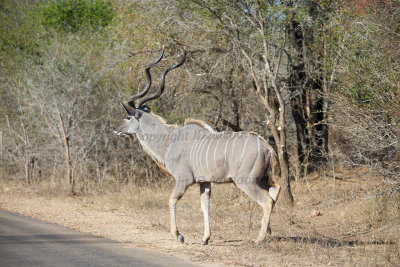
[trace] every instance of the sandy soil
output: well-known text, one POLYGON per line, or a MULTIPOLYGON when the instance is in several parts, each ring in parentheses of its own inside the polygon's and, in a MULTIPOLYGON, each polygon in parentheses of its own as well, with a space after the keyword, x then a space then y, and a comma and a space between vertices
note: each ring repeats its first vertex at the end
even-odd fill
POLYGON ((258 248, 253 248, 252 241, 257 236, 261 214, 261 209, 233 185, 214 185, 212 195, 212 205, 210 213, 212 236, 209 246, 201 246, 200 242, 203 234, 203 219, 199 201, 198 187, 193 185, 178 204, 177 222, 179 231, 185 236, 185 244, 178 243, 169 235, 169 214, 167 205, 170 188, 159 188, 155 189, 127 187, 118 193, 113 193, 70 197, 61 195, 45 194, 39 189, 27 189, 19 185, 3 183, 0 187, 0 208, 65 226, 78 231, 90 233, 131 244, 132 246, 160 250, 169 254, 186 258, 196 262, 246 266, 400 266, 398 203, 371 196, 378 192, 374 189, 381 184, 381 179, 367 174, 363 171, 337 174, 335 182, 332 177, 310 177, 298 185, 294 184, 295 207, 288 207, 278 202, 271 219, 272 237, 258 248))

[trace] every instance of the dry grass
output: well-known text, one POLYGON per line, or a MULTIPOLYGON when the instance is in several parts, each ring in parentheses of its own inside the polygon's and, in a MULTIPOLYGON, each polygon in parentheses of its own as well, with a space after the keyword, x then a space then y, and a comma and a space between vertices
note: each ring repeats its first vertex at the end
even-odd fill
POLYGON ((253 248, 251 242, 258 234, 261 209, 233 185, 214 185, 212 193, 211 221, 212 239, 208 246, 199 245, 203 234, 203 219, 199 201, 198 186, 192 186, 178 204, 178 228, 185 237, 186 244, 181 245, 169 235, 169 224, 168 199, 172 185, 159 185, 154 188, 138 187, 131 185, 116 187, 104 186, 101 193, 71 197, 56 192, 61 186, 50 182, 29 188, 25 187, 21 184, 8 182, 0 185, 0 207, 9 210, 67 226, 73 229, 107 237, 137 246, 158 249, 174 254, 179 254, 194 261, 207 262, 216 262, 228 265, 259 266, 319 266, 323 265, 348 266, 362 266, 391 265, 396 266, 400 264, 399 237, 399 196, 383 196, 372 198, 367 198, 378 193, 377 188, 382 189, 381 179, 361 170, 342 171, 335 180, 331 177, 319 175, 310 176, 300 184, 294 184, 294 191, 296 206, 291 208, 278 203, 272 217, 271 225, 273 236, 259 248, 253 248))

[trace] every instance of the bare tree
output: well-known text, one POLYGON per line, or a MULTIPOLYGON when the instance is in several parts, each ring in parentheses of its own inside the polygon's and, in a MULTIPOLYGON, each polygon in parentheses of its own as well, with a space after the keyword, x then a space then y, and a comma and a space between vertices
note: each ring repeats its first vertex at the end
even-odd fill
POLYGON ((398 48, 400 44, 400 37, 398 33, 400 17, 400 8, 397 1, 371 1, 359 2, 355 1, 346 5, 334 16, 327 27, 328 33, 340 32, 342 34, 336 39, 327 39, 327 58, 338 58, 330 68, 331 73, 335 71, 339 81, 334 81, 337 88, 331 96, 334 108, 331 112, 337 131, 332 133, 343 141, 331 147, 342 152, 342 160, 352 166, 366 166, 384 176, 386 180, 397 192, 400 188, 400 145, 399 141, 400 135, 399 116, 400 102, 399 65, 400 52, 398 48))
POLYGON ((267 114, 267 118, 266 124, 270 130, 271 135, 276 148, 279 160, 280 174, 282 182, 283 196, 289 203, 293 203, 293 197, 291 193, 289 177, 289 166, 286 135, 286 115, 285 110, 288 103, 287 90, 283 82, 285 73, 282 69, 282 64, 284 57, 287 34, 287 25, 283 22, 278 22, 277 18, 278 14, 274 14, 274 9, 273 4, 249 1, 236 1, 234 4, 229 2, 216 4, 210 1, 196 0, 192 0, 198 7, 208 12, 215 22, 223 29, 221 33, 228 38, 233 45, 237 57, 243 60, 242 65, 248 72, 251 78, 253 84, 254 92, 266 109, 267 114))
POLYGON ((76 194, 76 187, 75 170, 77 166, 85 160, 96 139, 96 132, 94 120, 103 118, 97 114, 93 114, 92 103, 93 92, 96 82, 97 76, 89 66, 90 53, 80 50, 78 46, 70 46, 54 39, 54 44, 50 48, 43 60, 43 64, 28 66, 29 74, 26 75, 27 79, 27 85, 29 89, 36 108, 40 113, 50 132, 58 141, 59 147, 63 153, 66 180, 70 187, 71 194, 76 194))
POLYGON ((11 157, 16 164, 21 165, 21 169, 23 169, 26 183, 30 184, 33 182, 35 163, 37 157, 35 150, 36 146, 35 143, 39 138, 33 134, 37 127, 37 121, 34 114, 32 114, 26 104, 28 99, 26 90, 20 81, 9 81, 4 84, 8 87, 7 94, 2 96, 10 102, 3 102, 1 105, 1 114, 4 119, 6 127, 4 134, 7 135, 7 140, 12 140, 8 144, 13 148, 7 150, 6 154, 11 157))

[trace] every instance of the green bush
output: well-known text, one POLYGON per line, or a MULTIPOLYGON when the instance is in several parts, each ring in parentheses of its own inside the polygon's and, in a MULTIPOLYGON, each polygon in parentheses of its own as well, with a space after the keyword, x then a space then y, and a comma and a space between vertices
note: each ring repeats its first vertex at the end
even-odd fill
POLYGON ((43 24, 49 27, 68 32, 75 32, 82 29, 94 29, 96 30, 104 27, 110 24, 114 16, 113 7, 112 3, 105 0, 49 0, 45 5, 43 11, 43 24))

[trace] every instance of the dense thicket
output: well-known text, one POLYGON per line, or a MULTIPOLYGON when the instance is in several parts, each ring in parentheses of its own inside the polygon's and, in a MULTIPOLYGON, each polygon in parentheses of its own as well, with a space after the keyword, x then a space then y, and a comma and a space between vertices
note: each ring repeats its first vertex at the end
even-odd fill
POLYGON ((400 70, 399 66, 400 28, 400 6, 397 0, 374 1, 360 0, 342 2, 332 1, 225 1, 203 0, 145 1, 67 0, 44 1, 4 0, 0 3, 0 130, 2 134, 1 179, 25 179, 28 184, 50 179, 69 186, 72 192, 86 192, 109 183, 157 184, 164 176, 135 142, 112 135, 112 129, 124 115, 119 104, 144 85, 143 68, 164 47, 167 57, 152 72, 155 78, 185 50, 189 52, 186 64, 167 77, 167 89, 161 98, 150 103, 153 111, 166 118, 169 123, 182 123, 186 117, 202 118, 218 130, 258 132, 273 145, 279 156, 279 172, 285 186, 286 198, 290 200, 290 179, 300 179, 310 171, 329 168, 336 165, 367 166, 383 175, 395 188, 399 188, 400 167, 400 128, 399 124, 400 70))

